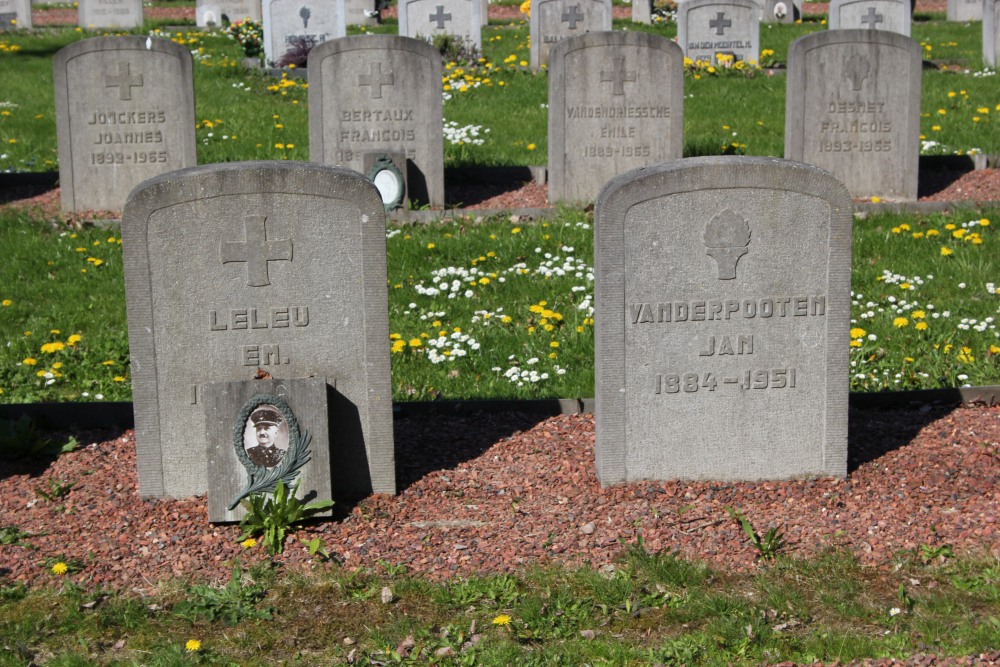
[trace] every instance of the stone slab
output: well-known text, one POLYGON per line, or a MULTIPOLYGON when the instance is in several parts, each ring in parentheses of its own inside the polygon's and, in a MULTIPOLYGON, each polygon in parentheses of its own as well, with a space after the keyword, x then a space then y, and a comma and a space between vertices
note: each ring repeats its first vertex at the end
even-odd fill
POLYGON ((310 56, 309 120, 311 161, 342 166, 364 173, 364 154, 374 152, 404 152, 408 159, 407 182, 411 202, 415 200, 437 207, 444 205, 443 130, 441 85, 442 69, 440 53, 424 40, 391 35, 369 34, 348 37, 319 45, 310 56))
POLYGON ((550 50, 548 135, 549 139, 549 201, 554 202, 593 202, 606 182, 620 173, 648 164, 679 158, 683 155, 683 53, 672 40, 649 33, 616 31, 590 33, 562 40, 550 50))
POLYGON ((889 201, 911 201, 917 199, 920 142, 921 72, 921 47, 914 40, 897 33, 879 30, 832 30, 806 35, 789 46, 786 102, 785 157, 820 166, 842 180, 855 198, 877 197, 889 201))
POLYGON ((142 0, 79 0, 78 9, 78 25, 86 29, 117 28, 128 29, 142 27, 144 18, 142 0))
POLYGON ((911 32, 911 20, 912 8, 909 0, 832 0, 829 7, 829 30, 852 29, 859 29, 889 31, 909 36, 911 32))
POLYGON ((983 0, 983 12, 982 35, 984 62, 988 67, 997 67, 1000 63, 1000 0, 983 0))
POLYGON ((196 162, 195 115, 192 59, 189 50, 169 40, 142 36, 91 38, 72 43, 59 51, 53 59, 62 210, 66 211, 101 210, 120 211, 130 190, 144 180, 172 170, 194 166, 196 162))
POLYGON ((548 65, 550 49, 561 40, 586 33, 612 30, 612 4, 610 0, 533 0, 529 19, 530 39, 530 65, 534 70, 548 65))
POLYGON ((258 23, 262 21, 261 0, 196 0, 196 24, 200 27, 221 27, 227 24, 243 22, 248 19, 258 23))
POLYGON ((430 40, 439 35, 454 35, 481 52, 482 48, 483 0, 400 0, 398 4, 399 35, 414 38, 430 40))
POLYGON ((265 61, 270 64, 280 63, 283 56, 290 51, 303 48, 312 48, 323 43, 346 35, 346 9, 345 0, 263 0, 263 25, 265 61))
POLYGON ((122 227, 140 493, 144 497, 182 497, 206 492, 208 486, 203 385, 213 382, 252 380, 263 371, 280 380, 320 376, 336 388, 328 395, 329 419, 337 445, 332 455, 332 483, 338 494, 357 497, 373 492, 394 493, 395 482, 389 361, 384 210, 376 188, 358 173, 323 165, 281 161, 210 165, 166 174, 142 183, 130 196, 123 215, 122 227))
POLYGON ((719 54, 730 56, 731 61, 759 62, 759 26, 762 7, 752 0, 687 0, 678 4, 678 42, 688 59, 719 64, 719 54))
POLYGON ((979 21, 983 20, 984 4, 990 0, 948 0, 947 7, 947 20, 960 22, 975 21, 979 21))
POLYGON ((598 478, 603 486, 646 479, 756 480, 846 475, 852 211, 850 196, 840 182, 818 168, 772 158, 711 157, 684 159, 629 172, 609 182, 599 198, 595 211, 596 455, 598 478))
POLYGON ((32 27, 31 4, 31 0, 0 0, 0 32, 6 32, 16 30, 30 30, 32 27))
MULTIPOLYGON (((271 492, 273 484, 267 490, 253 488, 251 481, 259 487, 271 477, 283 476, 283 465, 300 484, 296 497, 307 502, 333 499, 330 453, 337 443, 330 439, 327 398, 328 386, 325 378, 301 378, 284 380, 255 380, 205 384, 203 390, 207 432, 208 490, 209 522, 233 522, 241 520, 247 514, 238 500, 252 493, 271 492), (259 430, 265 440, 273 435, 272 442, 262 443, 256 435, 259 430), (279 455, 258 454, 268 449, 267 444, 279 455)), ((293 489, 296 481, 291 481, 287 488, 293 489)))

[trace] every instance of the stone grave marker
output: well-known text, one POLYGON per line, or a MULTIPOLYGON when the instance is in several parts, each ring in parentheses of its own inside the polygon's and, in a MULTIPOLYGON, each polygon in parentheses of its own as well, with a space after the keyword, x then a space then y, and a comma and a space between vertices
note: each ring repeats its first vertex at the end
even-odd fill
POLYGON ((194 92, 191 54, 186 48, 168 40, 141 36, 91 38, 72 43, 59 51, 54 58, 55 99, 62 210, 67 211, 98 210, 120 211, 130 190, 144 180, 162 173, 196 165, 194 92))
POLYGON ((620 173, 648 164, 681 158, 683 151, 683 55, 679 47, 670 40, 650 33, 615 31, 590 33, 562 40, 550 51, 549 80, 549 153, 548 172, 550 201, 593 202, 606 182, 620 173))
POLYGON ((174 172, 146 181, 133 191, 124 210, 122 228, 140 491, 143 497, 180 497, 206 492, 208 482, 205 386, 211 383, 247 381, 266 374, 280 381, 310 378, 325 378, 331 441, 312 443, 313 453, 328 448, 332 486, 338 496, 358 497, 373 492, 394 493, 395 483, 389 362, 384 209, 375 186, 353 171, 322 165, 291 162, 252 162, 210 165, 174 172))
POLYGON ((341 165, 365 174, 365 156, 398 153, 405 154, 409 199, 427 203, 435 207, 444 205, 443 130, 441 84, 442 69, 440 53, 424 40, 392 35, 369 34, 348 37, 323 44, 311 54, 309 98, 310 160, 318 163, 341 165))
POLYGON ((761 8, 754 0, 687 0, 678 4, 678 42, 687 58, 723 65, 737 61, 757 62, 759 57, 759 24, 761 8))
POLYGON ((988 67, 997 67, 1000 62, 1000 0, 984 0, 983 11, 982 35, 984 62, 988 67))
POLYGON ((144 18, 142 0, 79 0, 78 9, 78 24, 85 29, 116 28, 130 29, 142 26, 144 18))
POLYGON ((356 25, 373 26, 378 24, 378 13, 376 10, 376 2, 373 0, 345 0, 345 20, 347 25, 356 25))
POLYGON ((653 8, 653 0, 632 0, 631 15, 631 20, 636 23, 652 24, 653 8))
POLYGON ((606 184, 595 211, 596 465, 602 486, 647 479, 759 480, 847 474, 847 443, 852 201, 843 185, 819 168, 772 158, 710 157, 679 160, 628 172, 606 184))
POLYGON ((263 9, 263 23, 265 59, 267 63, 279 64, 284 56, 291 51, 306 50, 333 39, 346 36, 346 9, 345 0, 264 0, 263 9))
POLYGON ((4 32, 16 30, 28 30, 32 28, 31 4, 31 0, 0 0, 0 32, 4 32))
POLYGON ((909 201, 917 199, 921 89, 921 48, 914 40, 897 33, 878 30, 832 30, 810 34, 790 44, 788 56, 785 138, 785 157, 819 166, 841 179, 855 198, 877 196, 886 200, 909 201))
POLYGON ((856 29, 890 31, 909 36, 911 31, 911 5, 909 0, 832 0, 829 6, 829 30, 856 29))
POLYGON ((483 23, 483 4, 481 0, 400 0, 398 5, 399 35, 409 37, 429 40, 438 35, 455 35, 481 52, 482 46, 481 30, 483 23))
POLYGON ((612 4, 610 0, 534 0, 532 4, 529 21, 530 35, 530 66, 535 70, 549 63, 549 50, 561 40, 591 32, 612 31, 612 4))
POLYGON ((761 17, 761 21, 765 23, 775 23, 792 24, 797 20, 801 19, 802 15, 800 4, 796 3, 791 0, 763 0, 763 7, 761 17))
POLYGON ((249 19, 256 22, 261 22, 261 0, 196 0, 196 24, 200 27, 208 27, 212 26, 220 28, 228 24, 241 22, 249 19))
POLYGON ((984 5, 990 0, 948 0, 947 7, 947 20, 960 22, 975 21, 979 21, 983 19, 984 5))

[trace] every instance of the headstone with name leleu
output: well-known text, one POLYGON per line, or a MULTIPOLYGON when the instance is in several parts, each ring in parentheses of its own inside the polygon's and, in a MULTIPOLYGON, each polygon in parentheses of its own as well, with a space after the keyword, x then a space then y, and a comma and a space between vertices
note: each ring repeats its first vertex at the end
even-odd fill
POLYGON ((683 151, 683 55, 678 45, 663 37, 643 32, 591 32, 561 41, 550 50, 549 80, 549 153, 548 173, 550 201, 593 202, 606 182, 620 173, 648 164, 681 158, 683 151))
POLYGON ((877 197, 888 200, 912 201, 917 199, 920 142, 921 72, 921 47, 914 40, 897 33, 878 30, 832 30, 804 36, 791 44, 788 53, 785 136, 785 157, 819 166, 841 179, 855 198, 877 197))
POLYGON ((482 0, 400 0, 398 4, 399 35, 414 38, 425 39, 429 41, 440 35, 452 35, 478 51, 482 51, 482 42, 481 31, 483 23, 482 13, 484 9, 482 0))
POLYGON ((238 23, 248 20, 260 23, 261 19, 261 0, 196 0, 196 24, 200 27, 222 27, 229 24, 238 23))
POLYGON ((269 63, 282 65, 282 59, 292 53, 304 53, 320 44, 346 35, 346 9, 345 0, 263 0, 263 36, 265 60, 269 63))
POLYGON ((858 29, 895 32, 907 36, 911 35, 911 18, 912 8, 909 0, 832 0, 829 6, 829 30, 858 29))
POLYGON ((208 473, 208 513, 210 522, 238 522, 246 513, 241 501, 255 494, 273 493, 279 478, 290 492, 299 483, 297 497, 309 501, 333 499, 330 453, 338 444, 331 441, 328 420, 327 383, 325 377, 282 380, 271 379, 210 383, 203 386, 206 425, 208 473))
POLYGON ((847 474, 847 443, 852 201, 843 185, 819 168, 772 158, 709 157, 684 159, 629 172, 607 183, 595 210, 596 458, 598 478, 603 486, 646 479, 759 480, 847 474))
POLYGON ((362 176, 349 170, 322 165, 282 161, 209 165, 165 174, 135 188, 124 210, 122 229, 140 493, 143 497, 183 497, 208 490, 204 385, 216 382, 247 381, 265 373, 278 380, 318 377, 327 380, 328 423, 334 425, 333 444, 313 441, 312 448, 330 447, 331 484, 339 497, 395 492, 392 408, 389 363, 384 209, 376 188, 362 176))
POLYGON ((79 0, 78 7, 78 25, 86 29, 116 28, 126 29, 142 27, 144 18, 142 0, 79 0))
POLYGON ((139 36, 91 38, 72 43, 60 50, 54 57, 55 100, 62 209, 66 211, 105 210, 120 211, 131 189, 143 181, 156 175, 196 165, 195 114, 192 57, 186 48, 169 40, 139 36))
POLYGON ((678 42, 687 58, 717 65, 733 64, 738 61, 757 63, 759 56, 759 27, 761 8, 754 0, 686 0, 678 4, 678 42))
POLYGON ((436 207, 444 205, 444 173, 441 81, 442 69, 440 52, 423 40, 391 35, 369 34, 348 37, 323 44, 311 53, 309 100, 310 159, 314 162, 341 165, 365 174, 365 155, 376 153, 404 153, 407 160, 406 179, 409 199, 436 207))
POLYGON ((31 4, 31 0, 0 0, 0 32, 6 32, 16 30, 27 30, 32 28, 31 4))
POLYGON ((947 7, 947 20, 960 22, 973 21, 979 21, 983 19, 984 5, 990 0, 948 0, 947 7))
POLYGON ((533 70, 548 65, 550 49, 561 40, 591 32, 612 31, 612 5, 611 0, 533 0, 529 19, 530 39, 530 65, 533 70))
POLYGON ((982 36, 984 63, 989 67, 997 67, 1000 63, 1000 0, 984 0, 983 11, 982 36))

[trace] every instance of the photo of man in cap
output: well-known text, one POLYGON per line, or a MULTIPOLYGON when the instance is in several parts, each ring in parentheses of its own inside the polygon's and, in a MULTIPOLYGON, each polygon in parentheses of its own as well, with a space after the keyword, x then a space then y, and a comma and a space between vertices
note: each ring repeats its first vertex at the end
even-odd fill
POLYGON ((247 455, 254 464, 262 467, 269 468, 276 466, 280 463, 287 450, 287 432, 284 433, 284 447, 282 447, 280 430, 284 420, 280 412, 271 406, 264 405, 258 408, 250 415, 244 440, 247 455), (249 433, 252 426, 253 434, 249 433))

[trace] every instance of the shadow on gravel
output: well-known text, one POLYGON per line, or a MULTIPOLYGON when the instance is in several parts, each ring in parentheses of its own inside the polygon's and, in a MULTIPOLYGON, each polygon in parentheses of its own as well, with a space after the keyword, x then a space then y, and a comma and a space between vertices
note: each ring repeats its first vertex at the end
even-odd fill
POLYGON ((863 408, 851 406, 849 414, 848 455, 848 474, 852 473, 862 465, 875 460, 888 453, 908 445, 924 427, 951 412, 955 405, 938 405, 924 404, 913 406, 887 407, 867 406, 863 408))

